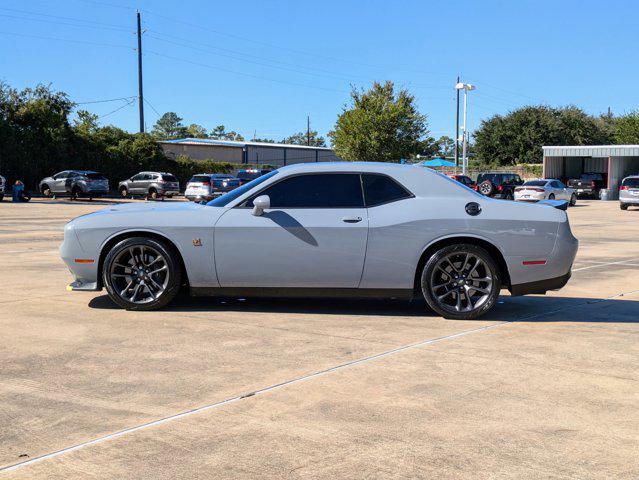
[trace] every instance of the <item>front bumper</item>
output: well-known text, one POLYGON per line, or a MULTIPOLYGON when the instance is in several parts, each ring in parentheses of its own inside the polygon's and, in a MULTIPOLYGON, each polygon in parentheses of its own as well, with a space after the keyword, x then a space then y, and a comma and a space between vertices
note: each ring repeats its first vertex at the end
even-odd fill
POLYGON ((64 234, 64 240, 60 248, 60 255, 74 278, 74 282, 67 286, 67 290, 80 291, 95 291, 100 290, 98 278, 98 253, 85 252, 80 243, 73 225, 73 221, 65 225, 64 234))

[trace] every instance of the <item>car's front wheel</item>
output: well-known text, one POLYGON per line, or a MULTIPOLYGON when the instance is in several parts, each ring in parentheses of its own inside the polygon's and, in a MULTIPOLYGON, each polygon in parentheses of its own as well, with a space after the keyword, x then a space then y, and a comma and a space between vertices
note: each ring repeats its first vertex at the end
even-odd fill
POLYGON ((573 193, 571 196, 570 201, 570 206, 575 206, 577 202, 577 198, 576 194, 573 193))
POLYGON ((501 286, 501 281, 498 267, 495 261, 485 249, 471 244, 457 244, 444 247, 434 253, 426 263, 422 272, 421 281, 422 292, 427 303, 433 310, 445 318, 452 319, 473 319, 482 315, 492 308, 498 299, 501 286))
POLYGON ((132 237, 117 243, 108 253, 105 259, 103 269, 103 282, 111 299, 120 306, 129 310, 155 310, 163 307, 169 303, 177 294, 181 285, 182 273, 180 263, 174 249, 162 241, 144 237, 132 237))

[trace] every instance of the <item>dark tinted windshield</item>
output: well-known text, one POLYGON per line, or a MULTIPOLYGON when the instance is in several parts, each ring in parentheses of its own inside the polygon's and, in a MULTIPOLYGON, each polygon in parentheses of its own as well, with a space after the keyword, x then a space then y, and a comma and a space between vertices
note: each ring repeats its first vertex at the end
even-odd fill
POLYGON ((88 179, 95 180, 106 180, 106 178, 103 174, 99 173, 87 173, 82 175, 88 178, 88 179))
MULTIPOLYGON (((358 173, 324 173, 320 174, 305 174, 289 177, 267 188, 257 195, 269 195, 271 208, 356 208, 364 206, 360 177, 358 173)), ((248 201, 247 206, 252 206, 252 201, 248 201)))
POLYGON ((580 178, 583 180, 602 180, 602 176, 601 174, 591 173, 583 173, 580 178))
POLYGON ((547 181, 543 180, 534 180, 532 181, 528 181, 524 183, 524 186, 537 186, 542 187, 546 185, 547 181))
POLYGON ((278 173, 276 170, 257 178, 233 190, 214 199, 207 203, 208 206, 213 206, 220 207, 225 206, 232 201, 238 198, 258 185, 272 177, 278 173))
POLYGON ((626 186, 629 188, 639 188, 639 178, 627 178, 623 181, 622 186, 626 186))
POLYGON ((191 182, 210 182, 210 176, 208 175, 195 175, 188 181, 191 182))
POLYGON ((173 175, 169 174, 164 174, 160 177, 162 177, 162 180, 169 182, 178 182, 177 178, 173 175))

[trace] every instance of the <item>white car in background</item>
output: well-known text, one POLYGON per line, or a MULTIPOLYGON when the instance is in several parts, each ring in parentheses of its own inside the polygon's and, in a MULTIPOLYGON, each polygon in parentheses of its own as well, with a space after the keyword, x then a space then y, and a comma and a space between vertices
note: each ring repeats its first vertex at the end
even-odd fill
POLYGON ((575 205, 577 200, 577 196, 573 188, 568 187, 560 181, 555 179, 539 179, 526 181, 523 185, 515 188, 514 197, 514 201, 525 201, 534 202, 542 200, 567 200, 571 206, 575 205))

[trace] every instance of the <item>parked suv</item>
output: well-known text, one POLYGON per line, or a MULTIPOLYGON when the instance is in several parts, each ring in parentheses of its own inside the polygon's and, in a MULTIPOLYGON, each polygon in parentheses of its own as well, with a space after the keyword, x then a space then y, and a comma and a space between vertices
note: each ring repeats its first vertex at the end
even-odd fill
POLYGON ((0 201, 2 201, 4 197, 6 185, 6 180, 1 174, 0 177, 0 201))
POLYGON ((620 187, 619 195, 620 205, 621 210, 627 210, 630 205, 639 206, 639 175, 635 175, 624 178, 620 187))
POLYGON ((192 177, 187 184, 185 192, 185 197, 190 200, 202 199, 203 200, 210 200, 215 197, 223 194, 240 186, 240 180, 228 174, 199 174, 192 177))
POLYGON ((480 193, 486 196, 497 198, 509 199, 510 200, 514 199, 514 188, 524 183, 518 174, 506 172, 496 172, 494 173, 488 172, 486 173, 480 173, 477 178, 475 189, 480 193))
POLYGON ((172 174, 164 172, 140 172, 132 177, 119 183, 118 190, 122 197, 137 195, 141 195, 155 199, 165 197, 170 198, 175 195, 179 195, 179 180, 172 174))
POLYGON ((579 178, 575 179, 570 179, 568 182, 568 186, 574 189, 576 194, 579 196, 584 195, 590 196, 594 198, 600 198, 600 190, 606 187, 606 181, 604 174, 587 172, 581 174, 579 178))
POLYGON ((46 178, 41 181, 39 185, 39 190, 45 197, 65 195, 69 195, 72 200, 80 197, 97 198, 109 193, 108 179, 103 174, 94 171, 72 170, 66 170, 46 178))
POLYGON ((246 169, 244 170, 239 170, 236 176, 240 181, 240 185, 247 183, 261 176, 271 172, 271 169, 246 169))

